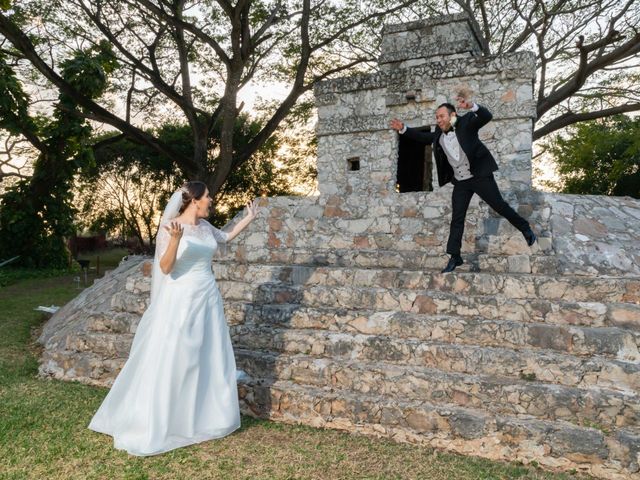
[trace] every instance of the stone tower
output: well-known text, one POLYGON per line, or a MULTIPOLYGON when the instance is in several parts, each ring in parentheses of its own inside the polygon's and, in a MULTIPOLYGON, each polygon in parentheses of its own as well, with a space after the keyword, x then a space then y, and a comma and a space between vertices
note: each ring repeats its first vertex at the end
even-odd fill
MULTIPOLYGON (((640 472, 640 240, 640 202, 627 198, 546 194, 531 190, 532 83, 535 59, 528 52, 484 57, 470 19, 457 15, 385 28, 379 72, 324 82, 317 86, 319 196, 263 198, 262 214, 213 262, 239 364, 252 378, 238 385, 241 404, 246 414, 376 435, 478 456, 538 463, 543 466, 584 471, 605 479, 630 478, 640 472), (437 104, 451 99, 461 84, 475 92, 475 99, 493 112, 494 118, 480 133, 501 167, 496 177, 512 203, 532 222, 541 240, 530 250, 520 234, 476 199, 468 212, 463 248, 466 264, 451 274, 440 275, 448 230, 451 187, 434 186, 429 149, 405 142, 387 126, 392 116, 401 118, 414 127, 431 128, 437 104)), ((137 323, 148 302, 150 261, 133 257, 58 312, 46 325, 40 340, 44 345, 40 374, 108 386, 126 359, 137 323)))
MULTIPOLYGON (((453 102, 458 88, 464 86, 471 89, 477 102, 489 108, 495 118, 481 130, 481 139, 487 144, 499 163, 498 182, 505 190, 523 192, 531 189, 531 156, 532 130, 535 107, 533 100, 533 81, 535 73, 534 54, 523 52, 491 58, 482 57, 480 44, 472 22, 463 14, 420 22, 388 26, 383 30, 382 52, 379 73, 322 82, 315 90, 318 113, 318 180, 320 193, 340 196, 357 195, 378 197, 392 195, 397 191, 400 178, 397 174, 399 162, 407 164, 409 177, 424 176, 424 168, 415 152, 416 146, 408 146, 407 158, 397 158, 402 148, 400 137, 388 127, 391 117, 402 118, 409 126, 433 128, 435 123, 435 109, 443 102, 453 102)), ((414 190, 438 190, 437 181, 414 185, 414 190)), ((433 169, 429 150, 424 161, 433 169)), ((437 178, 427 172, 427 178, 437 178)))

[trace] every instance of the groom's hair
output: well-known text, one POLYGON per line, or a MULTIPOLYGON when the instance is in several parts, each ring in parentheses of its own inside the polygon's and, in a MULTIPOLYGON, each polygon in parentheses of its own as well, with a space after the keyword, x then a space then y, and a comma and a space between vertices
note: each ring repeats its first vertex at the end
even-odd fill
POLYGON ((456 113, 456 109, 454 105, 450 103, 446 102, 441 104, 440 104, 437 109, 444 107, 448 110, 449 114, 454 113, 456 113))
POLYGON ((182 188, 182 200, 183 202, 179 212, 181 215, 189 205, 193 199, 199 200, 203 196, 207 189, 207 185, 203 182, 199 181, 189 181, 184 184, 182 188))

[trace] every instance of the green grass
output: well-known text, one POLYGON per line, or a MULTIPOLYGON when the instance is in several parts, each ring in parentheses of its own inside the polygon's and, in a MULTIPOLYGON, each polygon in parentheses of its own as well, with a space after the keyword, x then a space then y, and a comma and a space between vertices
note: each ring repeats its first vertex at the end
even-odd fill
MULTIPOLYGON (((76 277, 82 273, 79 264, 73 261, 68 269, 37 269, 39 270, 10 266, 0 267, 0 287, 4 287, 25 279, 46 278, 57 277, 74 274, 76 277)), ((124 256, 128 253, 126 249, 120 248, 114 248, 105 250, 83 253, 78 255, 78 258, 90 260, 90 268, 88 274, 88 280, 103 275, 105 270, 113 269, 117 266, 124 256), (97 268, 99 265, 99 273, 97 268)))
POLYGON ((128 253, 127 249, 121 248, 115 248, 111 249, 78 254, 78 258, 90 260, 90 268, 92 272, 98 266, 98 259, 99 261, 101 274, 103 274, 105 270, 109 270, 114 268, 119 264, 123 257, 127 255, 128 253))
POLYGON ((86 427, 105 395, 106 389, 36 378, 38 349, 34 347, 32 339, 45 317, 32 309, 37 305, 62 304, 78 293, 72 274, 53 278, 27 279, 0 289, 0 479, 136 479, 386 479, 477 480, 503 479, 552 480, 587 478, 579 475, 547 473, 535 468, 443 453, 412 445, 302 426, 291 426, 243 417, 241 430, 223 439, 176 450, 159 456, 140 458, 113 449, 112 438, 90 431, 86 427))
POLYGON ((0 287, 11 285, 21 280, 33 278, 45 278, 56 277, 71 273, 77 270, 73 268, 69 270, 57 269, 50 269, 36 270, 24 268, 6 266, 4 267, 0 267, 0 287))

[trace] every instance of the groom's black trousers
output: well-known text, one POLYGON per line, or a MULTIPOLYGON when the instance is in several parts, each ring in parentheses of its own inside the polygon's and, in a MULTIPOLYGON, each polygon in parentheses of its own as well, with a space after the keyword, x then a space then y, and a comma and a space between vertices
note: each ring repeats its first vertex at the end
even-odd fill
POLYGON ((452 196, 452 217, 449 238, 447 244, 447 253, 451 255, 459 255, 460 253, 466 214, 469 204, 474 193, 476 194, 494 210, 509 221, 514 227, 523 232, 530 228, 529 223, 515 211, 504 201, 492 174, 490 176, 478 177, 473 177, 467 180, 459 181, 455 181, 452 196))

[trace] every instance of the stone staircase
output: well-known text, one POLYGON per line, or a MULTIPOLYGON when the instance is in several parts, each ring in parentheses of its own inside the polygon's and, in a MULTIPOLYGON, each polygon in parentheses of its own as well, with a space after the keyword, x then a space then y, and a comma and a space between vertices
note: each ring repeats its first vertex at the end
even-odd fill
POLYGON ((624 478, 637 473, 640 448, 640 279, 462 271, 444 275, 428 269, 380 268, 333 265, 242 264, 216 263, 214 267, 225 303, 239 366, 252 377, 239 389, 245 412, 278 420, 369 433, 492 458, 528 460, 552 467, 581 469, 604 478, 624 478))
MULTIPOLYGON (((439 274, 447 256, 434 253, 442 250, 442 233, 447 227, 447 213, 429 221, 419 218, 423 230, 413 231, 412 217, 402 217, 403 205, 376 217, 318 217, 305 202, 296 209, 278 208, 290 200, 277 200, 240 240, 225 248, 213 266, 222 296, 239 367, 250 376, 238 386, 244 413, 276 420, 366 433, 494 459, 533 461, 551 468, 576 469, 603 478, 631 478, 640 471, 640 277, 564 275, 543 217, 533 221, 542 240, 529 251, 518 231, 483 211, 472 211, 464 249, 466 263, 452 274, 439 274)), ((79 296, 51 320, 40 340, 45 344, 41 374, 109 386, 126 359, 139 318, 148 305, 150 262, 135 257, 79 296)))
MULTIPOLYGON (((250 248, 253 233, 227 248, 213 266, 223 298, 239 367, 250 376, 238 386, 243 412, 276 420, 372 434, 495 459, 533 461, 551 468, 576 469, 604 478, 628 478, 639 473, 640 432, 640 278, 631 276, 596 276, 560 275, 552 242, 545 237, 525 255, 521 235, 499 221, 493 231, 484 226, 463 266, 451 274, 439 274, 447 256, 431 253, 441 247, 389 241, 398 232, 340 231, 325 242, 321 220, 295 235, 294 211, 281 220, 288 228, 273 228, 273 207, 265 218, 256 220, 253 231, 266 231, 272 241, 264 248, 250 248)), ((139 258, 131 260, 69 304, 48 324, 41 342, 45 343, 41 374, 109 386, 126 359, 139 318, 148 305, 150 264, 139 258)), ((445 221, 437 219, 428 228, 443 230, 445 221)), ((426 231, 415 234, 433 239, 433 232, 426 231)))

